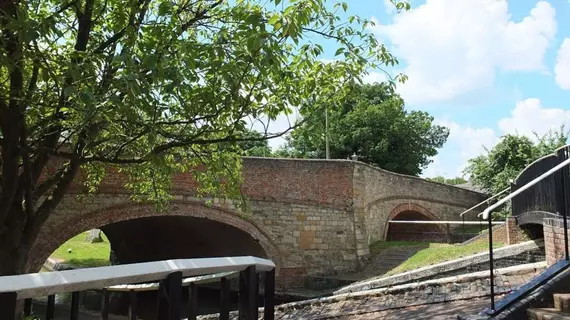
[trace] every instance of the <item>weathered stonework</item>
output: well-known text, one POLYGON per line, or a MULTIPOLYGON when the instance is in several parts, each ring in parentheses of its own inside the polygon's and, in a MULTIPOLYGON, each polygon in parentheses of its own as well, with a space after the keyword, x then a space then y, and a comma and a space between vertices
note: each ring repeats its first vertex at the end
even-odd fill
POLYGON ((70 193, 46 222, 34 247, 28 264, 31 271, 37 271, 46 259, 59 245, 80 232, 127 220, 164 215, 186 217, 190 219, 208 219, 231 226, 248 234, 262 247, 268 257, 277 263, 278 283, 281 288, 301 286, 307 275, 335 274, 358 269, 360 263, 369 256, 368 246, 371 242, 385 237, 387 221, 394 216, 395 209, 405 207, 409 210, 417 210, 433 219, 446 220, 457 220, 460 212, 483 200, 485 195, 455 187, 428 181, 419 178, 396 174, 353 161, 337 160, 332 161, 259 158, 245 158, 243 165, 244 182, 242 186, 242 193, 248 200, 249 213, 244 217, 237 214, 235 202, 227 199, 210 199, 198 198, 196 194, 196 184, 189 173, 174 176, 172 193, 175 197, 167 211, 156 212, 153 205, 132 202, 123 186, 127 177, 116 172, 108 174, 101 184, 98 193, 85 197, 79 182, 72 187, 70 193), (211 206, 204 205, 206 200, 211 200, 211 206))

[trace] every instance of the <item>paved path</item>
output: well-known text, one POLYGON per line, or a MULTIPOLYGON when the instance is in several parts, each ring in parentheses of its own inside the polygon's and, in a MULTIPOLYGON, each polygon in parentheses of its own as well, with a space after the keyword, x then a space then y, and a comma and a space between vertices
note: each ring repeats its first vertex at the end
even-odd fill
POLYGON ((393 309, 384 311, 350 316, 342 316, 328 319, 349 320, 370 320, 374 319, 391 320, 405 320, 409 319, 418 320, 456 320, 458 314, 476 314, 485 308, 489 303, 489 298, 480 299, 459 300, 447 303, 442 303, 397 309, 393 309))

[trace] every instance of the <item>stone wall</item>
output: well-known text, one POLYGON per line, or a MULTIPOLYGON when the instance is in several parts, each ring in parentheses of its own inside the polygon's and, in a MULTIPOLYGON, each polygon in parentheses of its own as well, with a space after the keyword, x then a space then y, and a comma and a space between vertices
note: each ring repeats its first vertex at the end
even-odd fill
MULTIPOLYGON (((486 199, 486 195, 457 187, 430 181, 415 177, 393 173, 364 164, 357 164, 354 169, 354 179, 355 215, 360 226, 360 233, 368 244, 378 240, 385 240, 387 235, 387 222, 396 215, 404 210, 418 211, 433 220, 460 220, 459 214, 463 211, 486 199)), ((476 210, 465 217, 469 220, 476 220, 478 211, 476 210)))
POLYGON ((125 175, 111 170, 103 180, 97 193, 85 197, 80 175, 67 196, 43 227, 33 249, 28 266, 30 271, 37 271, 49 255, 61 244, 78 233, 118 222, 152 216, 171 215, 199 219, 205 218, 229 225, 248 234, 263 247, 269 258, 275 261, 278 267, 278 284, 283 287, 301 286, 307 275, 332 275, 356 270, 369 255, 368 246, 372 241, 385 238, 386 223, 394 214, 396 208, 420 209, 432 219, 447 220, 458 219, 458 213, 482 200, 484 195, 474 192, 413 177, 396 174, 360 163, 346 160, 314 160, 255 158, 244 158, 242 193, 247 200, 249 210, 246 215, 238 214, 236 203, 228 199, 197 197, 196 184, 190 173, 174 175, 171 193, 176 197, 165 212, 155 212, 153 204, 133 203, 123 185, 128 181, 125 175), (211 200, 211 206, 204 205, 211 200))

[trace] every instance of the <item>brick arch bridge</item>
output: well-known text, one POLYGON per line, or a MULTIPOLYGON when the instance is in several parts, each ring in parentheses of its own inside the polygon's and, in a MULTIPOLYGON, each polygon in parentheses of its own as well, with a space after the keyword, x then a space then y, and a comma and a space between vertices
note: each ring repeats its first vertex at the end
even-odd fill
MULTIPOLYGON (((108 235, 114 251, 119 254, 121 262, 163 259, 166 254, 170 259, 197 256, 256 254, 270 257, 278 266, 278 287, 302 287, 306 277, 313 275, 328 275, 357 270, 369 254, 368 246, 371 242, 385 239, 388 222, 400 208, 422 208, 431 214, 430 218, 442 220, 458 220, 460 212, 484 200, 486 196, 479 193, 414 177, 397 174, 361 163, 347 160, 314 160, 255 158, 244 158, 242 194, 246 195, 250 212, 246 217, 236 214, 234 203, 226 199, 196 199, 196 184, 189 173, 174 176, 172 194, 176 197, 165 212, 157 213, 151 205, 132 202, 123 186, 127 177, 118 173, 108 174, 95 195, 78 197, 82 192, 78 186, 72 188, 57 209, 45 223, 35 244, 28 265, 30 271, 35 271, 58 246, 78 233, 94 228, 102 228, 108 235), (150 249, 156 241, 162 246, 160 250, 150 249), (212 200, 211 208, 205 205, 204 200, 212 200)), ((475 211, 469 218, 475 218, 475 211)))

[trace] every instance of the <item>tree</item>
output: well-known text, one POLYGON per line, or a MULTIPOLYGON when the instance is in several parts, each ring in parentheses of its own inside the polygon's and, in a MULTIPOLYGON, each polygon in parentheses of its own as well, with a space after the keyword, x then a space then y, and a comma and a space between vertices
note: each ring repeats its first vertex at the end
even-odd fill
POLYGON ((496 194, 509 187, 512 179, 516 178, 516 176, 532 162, 541 157, 554 152, 558 148, 567 144, 569 133, 563 126, 558 130, 550 131, 542 136, 534 134, 534 140, 525 136, 508 134, 502 137, 500 141, 490 150, 486 149, 486 153, 469 160, 464 173, 470 176, 470 181, 492 194, 496 194))
POLYGON ((272 151, 270 147, 267 139, 263 139, 264 135, 262 133, 255 131, 248 131, 241 137, 247 140, 239 141, 238 144, 239 148, 243 150, 244 155, 248 156, 263 157, 268 157, 272 156, 272 151))
POLYGON ((464 178, 460 177, 450 178, 446 178, 442 176, 436 176, 438 177, 428 178, 427 179, 427 180, 454 185, 462 184, 467 182, 464 178))
MULTIPOLYGON (((249 123, 245 120, 273 119, 295 107, 307 115, 325 105, 334 106, 344 98, 347 84, 358 80, 365 70, 398 63, 365 27, 370 23, 354 15, 342 20, 340 12, 348 8, 343 2, 331 6, 324 0, 292 1, 286 4, 280 0, 266 1, 181 0, 177 1, 149 0, 35 0, 25 1, 7 0, 0 2, 1 55, 0 118, 1 151, 0 188, 0 275, 16 274, 32 270, 26 267, 28 255, 43 225, 65 195, 71 183, 82 170, 86 189, 94 191, 109 169, 113 168, 129 174, 129 182, 124 186, 133 193, 133 199, 156 202, 160 207, 171 198, 168 192, 173 172, 191 171, 200 186, 199 191, 214 196, 221 193, 231 196, 239 192, 240 152, 237 143, 248 139, 239 137, 249 123), (324 38, 338 47, 335 63, 323 63, 324 48, 316 42, 324 38)), ((264 133, 262 139, 283 135, 290 128, 274 134, 264 133)))
MULTIPOLYGON (((330 151, 332 158, 345 159, 354 154, 358 155, 359 160, 395 172, 413 175, 419 175, 426 166, 431 162, 430 158, 436 155, 438 150, 445 142, 449 133, 447 128, 433 124, 433 117, 424 112, 405 110, 403 101, 389 85, 376 83, 371 85, 357 85, 349 87, 350 95, 340 108, 328 108, 330 151)), ((277 155, 294 157, 325 158, 325 110, 320 110, 312 116, 305 123, 294 130, 284 146, 276 151, 277 155)))

